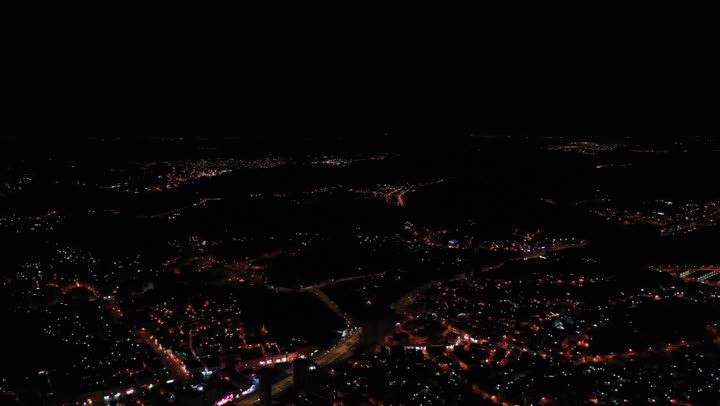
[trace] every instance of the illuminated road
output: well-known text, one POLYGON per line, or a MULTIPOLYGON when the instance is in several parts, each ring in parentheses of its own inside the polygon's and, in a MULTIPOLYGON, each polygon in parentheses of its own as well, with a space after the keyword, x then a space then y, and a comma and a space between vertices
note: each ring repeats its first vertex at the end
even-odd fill
POLYGON ((406 204, 404 195, 415 190, 412 187, 407 189, 397 189, 393 190, 385 195, 386 203, 394 205, 404 207, 406 204))
POLYGON ((77 288, 85 289, 91 293, 95 300, 106 300, 108 306, 112 314, 116 320, 123 317, 123 313, 117 305, 115 300, 113 296, 109 296, 103 297, 100 293, 97 288, 90 284, 78 281, 67 286, 62 289, 62 293, 66 294, 70 291, 77 288))
POLYGON ((388 272, 386 271, 378 273, 363 275, 347 277, 336 279, 327 280, 314 285, 300 288, 299 291, 305 291, 315 289, 323 288, 323 287, 335 284, 352 281, 370 278, 378 276, 383 276, 388 272))
POLYGON ((197 355, 193 346, 193 340, 195 332, 192 328, 191 328, 188 333, 189 337, 189 341, 188 345, 189 349, 193 356, 203 367, 207 372, 208 369, 207 364, 200 358, 197 355))
POLYGON ((429 182, 412 185, 408 185, 403 187, 398 187, 384 194, 385 199, 387 203, 393 205, 401 207, 405 207, 407 203, 406 204, 405 196, 410 193, 413 193, 422 188, 435 184, 441 183, 449 179, 454 179, 452 178, 442 178, 437 180, 429 182))
POLYGON ((314 362, 321 366, 327 366, 333 364, 338 361, 340 361, 350 356, 359 343, 362 332, 362 329, 358 327, 341 340, 339 343, 314 358, 314 362))
POLYGON ((350 316, 344 313, 337 304, 320 289, 312 289, 312 293, 322 301, 332 311, 339 317, 343 319, 348 329, 352 326, 352 320, 350 316))
POLYGON ((168 366, 175 379, 183 381, 190 379, 190 374, 181 359, 174 354, 171 350, 163 348, 161 344, 150 333, 143 329, 141 329, 137 333, 153 351, 158 355, 160 360, 167 366, 168 366))
POLYGON ((342 278, 326 280, 313 285, 305 286, 298 288, 274 287, 277 291, 285 293, 304 292, 310 291, 321 288, 331 285, 346 282, 365 279, 380 276, 384 276, 388 271, 384 271, 378 273, 346 277, 342 278))
POLYGON ((220 201, 222 198, 201 198, 198 202, 185 206, 179 208, 164 212, 151 215, 143 216, 137 216, 140 218, 160 218, 168 216, 172 214, 177 213, 190 208, 196 207, 203 206, 209 201, 220 201))
MULTIPOLYGON (((480 269, 481 273, 487 272, 499 269, 509 262, 532 259, 543 258, 547 254, 573 248, 583 247, 588 245, 588 241, 582 241, 577 243, 564 245, 560 246, 513 258, 507 259, 495 264, 486 266, 480 269)), ((463 273, 452 278, 453 280, 457 280, 465 278, 467 274, 463 273)))
MULTIPOLYGON (((539 258, 543 258, 548 253, 561 251, 567 249, 583 247, 588 245, 589 241, 581 241, 576 243, 564 245, 513 258, 507 259, 492 265, 488 265, 481 268, 479 272, 483 273, 499 269, 509 262, 539 258)), ((405 313, 407 309, 416 299, 419 294, 433 286, 439 284, 439 281, 431 281, 411 291, 393 303, 390 307, 394 309, 399 313, 405 313)), ((466 273, 464 272, 452 277, 451 280, 460 280, 466 278, 466 273)))
POLYGON ((316 284, 295 289, 283 287, 276 287, 275 289, 279 292, 287 293, 304 292, 311 292, 317 297, 332 311, 339 317, 343 319, 348 329, 352 326, 352 320, 350 316, 343 312, 337 304, 320 289, 330 285, 346 282, 359 280, 381 276, 385 276, 388 271, 384 271, 378 273, 347 277, 327 280, 316 284))
MULTIPOLYGON (((328 366, 345 359, 352 355, 355 348, 359 343, 362 332, 362 328, 356 328, 338 343, 329 349, 313 358, 313 361, 322 367, 328 366)), ((292 386, 292 375, 289 375, 272 385, 272 396, 274 397, 292 386)), ((234 401, 235 405, 242 406, 249 406, 259 402, 259 395, 255 393, 245 398, 234 401)))

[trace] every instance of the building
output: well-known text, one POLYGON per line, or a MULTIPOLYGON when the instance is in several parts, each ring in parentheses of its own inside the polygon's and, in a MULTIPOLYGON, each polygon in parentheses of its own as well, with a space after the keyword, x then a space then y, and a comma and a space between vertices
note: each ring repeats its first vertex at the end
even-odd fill
POLYGON ((260 406, 270 406, 272 403, 272 377, 271 370, 267 368, 262 368, 259 373, 259 388, 260 406))
POLYGON ((319 367, 308 359, 300 358, 293 363, 293 384, 297 392, 301 393, 313 391, 318 379, 319 367))

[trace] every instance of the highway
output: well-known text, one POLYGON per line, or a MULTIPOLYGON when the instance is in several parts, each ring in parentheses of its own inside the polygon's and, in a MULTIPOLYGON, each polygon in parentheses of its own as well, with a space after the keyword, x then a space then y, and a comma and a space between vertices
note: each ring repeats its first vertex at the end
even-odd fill
POLYGON ((335 279, 331 279, 316 283, 316 284, 305 286, 299 288, 277 287, 273 288, 280 292, 287 293, 304 292, 322 288, 331 285, 346 282, 365 279, 379 276, 383 276, 389 271, 378 272, 378 273, 353 276, 346 277, 335 279))
MULTIPOLYGON (((313 358, 313 361, 322 367, 328 366, 345 359, 352 355, 355 348, 359 343, 362 332, 362 328, 356 328, 338 343, 329 349, 319 354, 313 358)), ((272 385, 272 396, 274 397, 292 386, 292 374, 282 379, 272 385)), ((259 394, 256 392, 244 398, 236 400, 234 404, 240 406, 248 406, 256 404, 259 400, 259 394)))
POLYGON ((305 291, 315 289, 323 288, 323 287, 335 284, 340 283, 358 280, 370 278, 378 276, 383 276, 388 272, 386 271, 377 273, 364 275, 346 277, 337 279, 332 279, 321 282, 314 285, 303 287, 298 290, 301 291, 305 291))
POLYGON ((337 344, 324 352, 318 355, 313 359, 315 363, 322 367, 330 365, 347 358, 351 355, 357 345, 359 344, 362 333, 362 329, 359 327, 352 331, 337 344))

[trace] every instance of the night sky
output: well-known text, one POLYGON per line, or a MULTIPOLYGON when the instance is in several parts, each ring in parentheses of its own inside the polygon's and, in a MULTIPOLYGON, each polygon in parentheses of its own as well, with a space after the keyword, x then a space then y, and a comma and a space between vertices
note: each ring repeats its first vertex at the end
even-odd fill
POLYGON ((88 4, 27 6, 12 17, 9 44, 11 119, 18 135, 51 136, 164 135, 261 133, 281 137, 288 132, 322 135, 331 129, 416 130, 441 129, 535 133, 574 132, 664 134, 680 132, 707 132, 717 127, 718 58, 713 10, 699 8, 626 5, 621 8, 575 9, 551 7, 517 10, 455 10, 454 14, 430 10, 282 10, 237 10, 151 5, 142 2, 102 5, 88 4))

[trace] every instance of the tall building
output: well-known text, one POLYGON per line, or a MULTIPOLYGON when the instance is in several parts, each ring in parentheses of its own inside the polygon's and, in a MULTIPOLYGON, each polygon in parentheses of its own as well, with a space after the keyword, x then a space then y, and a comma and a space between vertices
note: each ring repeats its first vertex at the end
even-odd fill
POLYGON ((307 359, 299 358, 293 363, 293 384, 297 392, 308 392, 314 389, 314 385, 317 380, 317 376, 319 368, 316 364, 307 359))
POLYGON ((270 369, 266 368, 262 368, 259 373, 259 388, 260 406, 270 406, 272 403, 272 378, 270 369))

